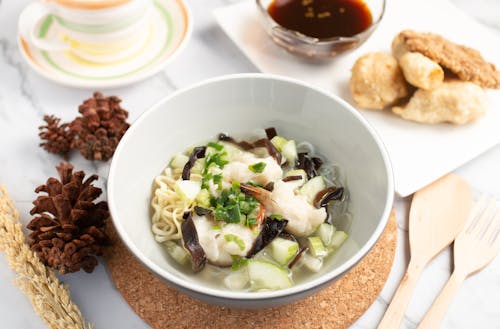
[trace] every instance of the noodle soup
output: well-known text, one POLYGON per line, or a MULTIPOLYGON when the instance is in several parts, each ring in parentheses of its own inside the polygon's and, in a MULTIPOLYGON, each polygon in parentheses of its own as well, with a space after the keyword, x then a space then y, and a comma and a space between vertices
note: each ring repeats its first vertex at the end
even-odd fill
POLYGON ((172 259, 202 279, 211 281, 230 290, 245 291, 277 290, 290 287, 302 277, 321 271, 324 260, 331 259, 346 240, 350 217, 347 211, 347 191, 340 181, 337 168, 330 162, 316 153, 313 146, 306 142, 300 142, 278 135, 274 128, 267 128, 263 136, 249 140, 238 140, 221 132, 217 139, 189 149, 173 157, 162 174, 155 177, 151 204, 152 210, 152 231, 157 242, 163 244, 172 259))

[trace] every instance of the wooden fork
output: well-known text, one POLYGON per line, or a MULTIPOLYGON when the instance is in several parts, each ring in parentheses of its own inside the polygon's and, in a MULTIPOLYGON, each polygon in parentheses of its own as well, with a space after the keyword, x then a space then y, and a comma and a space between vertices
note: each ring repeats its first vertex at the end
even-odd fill
POLYGON ((454 270, 450 278, 438 297, 436 299, 420 324, 417 329, 430 329, 439 327, 453 298, 456 294, 461 284, 468 276, 481 270, 493 260, 500 250, 500 209, 496 209, 496 200, 483 195, 478 202, 474 204, 469 218, 464 229, 457 237, 454 244, 454 270))

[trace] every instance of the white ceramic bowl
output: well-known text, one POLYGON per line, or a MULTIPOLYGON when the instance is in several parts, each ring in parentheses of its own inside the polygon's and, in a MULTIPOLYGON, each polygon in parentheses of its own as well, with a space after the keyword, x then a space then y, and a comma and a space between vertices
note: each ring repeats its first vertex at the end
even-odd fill
POLYGON ((112 218, 120 237, 136 257, 154 273, 176 289, 207 302, 232 307, 254 308, 259 307, 269 307, 291 302, 309 295, 338 279, 365 256, 380 236, 388 220, 393 201, 393 176, 386 150, 374 130, 360 114, 342 99, 294 80, 276 76, 257 74, 240 74, 212 79, 169 95, 144 113, 130 128, 121 141, 112 160, 108 183, 108 200, 112 218), (349 241, 324 265, 322 270, 290 288, 271 292, 235 292, 214 287, 198 279, 196 274, 178 270, 161 245, 155 242, 151 231, 150 204, 153 178, 164 169, 173 155, 196 143, 216 136, 218 132, 241 133, 272 126, 276 127, 279 133, 299 141, 306 139, 318 148, 319 152, 343 169, 346 187, 350 196, 349 208, 353 218, 349 233, 349 241))

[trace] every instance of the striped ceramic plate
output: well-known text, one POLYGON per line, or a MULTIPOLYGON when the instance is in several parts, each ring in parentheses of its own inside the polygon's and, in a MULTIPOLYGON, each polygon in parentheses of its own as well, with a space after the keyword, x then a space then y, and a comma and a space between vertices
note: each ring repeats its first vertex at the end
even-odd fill
MULTIPOLYGON (((155 0, 148 35, 142 47, 126 58, 116 61, 104 63, 96 63, 87 61, 74 55, 70 52, 54 52, 41 50, 35 47, 19 35, 18 39, 19 47, 23 56, 33 69, 48 79, 64 85, 83 88, 108 88, 128 85, 147 78, 163 69, 174 56, 180 52, 190 38, 191 30, 191 20, 188 8, 182 0, 155 0)), ((36 34, 41 38, 49 40, 60 36, 59 24, 55 23, 53 16, 49 15, 37 26, 36 34)))

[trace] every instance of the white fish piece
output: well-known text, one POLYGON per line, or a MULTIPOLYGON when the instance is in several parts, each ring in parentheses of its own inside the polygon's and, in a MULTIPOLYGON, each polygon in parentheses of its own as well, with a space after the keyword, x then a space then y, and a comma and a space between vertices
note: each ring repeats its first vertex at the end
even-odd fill
POLYGON ((201 246, 205 252, 207 259, 210 263, 223 266, 223 264, 232 263, 232 259, 228 253, 222 252, 222 248, 221 244, 225 241, 217 238, 221 235, 221 231, 219 228, 218 230, 213 228, 216 224, 205 216, 198 216, 193 216, 193 221, 196 228, 197 233, 199 242, 201 246))
POLYGON ((218 237, 224 239, 224 243, 222 245, 222 249, 226 252, 231 255, 242 256, 246 256, 253 245, 253 244, 257 237, 250 228, 239 224, 230 223, 223 226, 222 231, 222 237, 218 237), (240 239, 241 242, 243 242, 243 245, 239 245, 234 242, 230 242, 226 241, 226 235, 233 235, 240 239))
POLYGON ((223 181, 229 186, 233 181, 242 182, 246 182, 251 181, 261 185, 265 185, 270 182, 274 182, 282 177, 283 173, 281 166, 270 156, 260 158, 249 152, 243 152, 234 159, 234 160, 224 166, 222 174, 223 174, 223 181), (249 166, 260 162, 266 163, 264 169, 261 173, 252 172, 249 168, 249 166))
POLYGON ((218 228, 214 229, 214 226, 220 226, 221 223, 216 223, 205 216, 200 216, 194 215, 193 220, 198 236, 199 243, 205 252, 209 263, 220 266, 229 266, 233 263, 232 255, 237 256, 246 256, 253 245, 258 235, 253 232, 253 230, 243 225, 230 223, 228 224, 222 224, 222 228, 218 228), (229 234, 235 236, 239 241, 243 242, 243 250, 238 243, 231 241, 227 241, 225 236, 229 234))

